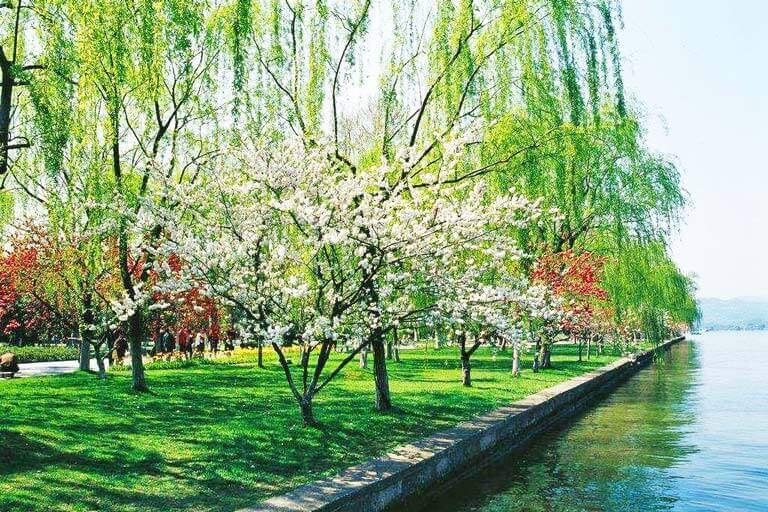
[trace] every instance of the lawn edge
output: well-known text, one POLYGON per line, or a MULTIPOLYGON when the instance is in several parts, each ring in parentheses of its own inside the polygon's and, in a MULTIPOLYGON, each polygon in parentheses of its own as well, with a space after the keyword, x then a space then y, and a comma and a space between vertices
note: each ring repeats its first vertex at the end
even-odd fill
POLYGON ((685 335, 663 342, 656 348, 647 350, 630 357, 623 357, 609 364, 535 393, 513 403, 417 441, 398 446, 386 454, 351 467, 333 476, 314 481, 250 507, 241 509, 237 512, 324 512, 381 511, 392 505, 422 501, 431 493, 469 475, 525 445, 530 439, 598 400, 614 389, 628 377, 649 364, 657 351, 665 351, 678 342, 685 340, 685 335))

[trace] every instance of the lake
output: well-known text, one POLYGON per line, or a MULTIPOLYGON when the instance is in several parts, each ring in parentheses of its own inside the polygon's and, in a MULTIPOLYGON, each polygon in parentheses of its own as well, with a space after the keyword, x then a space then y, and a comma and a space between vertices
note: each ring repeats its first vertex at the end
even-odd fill
POLYGON ((649 367, 639 372, 604 400, 576 418, 537 438, 524 450, 464 481, 425 507, 423 511, 469 512, 536 511, 574 512, 579 511, 768 511, 768 332, 709 332, 677 345, 649 367))

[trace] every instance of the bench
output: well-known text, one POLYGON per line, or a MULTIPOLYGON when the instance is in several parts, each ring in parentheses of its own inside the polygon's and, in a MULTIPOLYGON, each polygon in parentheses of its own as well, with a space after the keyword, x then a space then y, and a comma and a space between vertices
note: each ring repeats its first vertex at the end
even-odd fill
POLYGON ((4 372, 0 372, 0 379, 13 378, 15 373, 16 372, 10 372, 2 371, 4 372))

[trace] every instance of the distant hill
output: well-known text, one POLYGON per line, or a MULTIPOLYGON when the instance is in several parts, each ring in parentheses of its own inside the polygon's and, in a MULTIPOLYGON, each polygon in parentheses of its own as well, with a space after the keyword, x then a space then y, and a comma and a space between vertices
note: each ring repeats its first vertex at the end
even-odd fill
POLYGON ((704 298, 698 300, 702 310, 701 328, 719 330, 734 329, 739 330, 768 329, 768 299, 750 298, 720 299, 714 298, 704 298))

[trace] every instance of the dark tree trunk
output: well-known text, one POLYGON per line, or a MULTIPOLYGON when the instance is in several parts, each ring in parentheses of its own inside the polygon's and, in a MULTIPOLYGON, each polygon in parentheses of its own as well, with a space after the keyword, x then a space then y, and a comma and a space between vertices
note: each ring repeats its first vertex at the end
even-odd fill
POLYGON ((590 360, 591 350, 591 336, 587 337, 587 360, 590 360))
POLYGON ((540 349, 539 362, 540 360, 540 368, 545 369, 550 368, 551 364, 550 357, 550 344, 547 342, 542 342, 540 349))
POLYGON ((549 343, 546 343, 541 346, 541 368, 543 369, 552 367, 552 349, 549 343))
POLYGON ((136 311, 128 320, 128 335, 131 354, 132 386, 133 390, 139 392, 145 392, 149 390, 146 383, 145 374, 142 357, 142 340, 143 336, 142 319, 140 311, 136 311))
POLYGON ((388 360, 392 360, 393 358, 393 340, 389 339, 388 340, 386 346, 386 359, 388 360))
POLYGON ((107 355, 108 361, 110 366, 114 365, 114 346, 115 340, 114 340, 112 332, 108 332, 106 336, 106 340, 108 353, 107 355))
POLYGON ((90 358, 91 336, 91 332, 87 329, 83 329, 81 333, 81 337, 79 351, 79 370, 84 371, 90 371, 90 358))
POLYGON ((317 422, 314 416, 312 404, 312 398, 307 398, 305 397, 299 401, 303 424, 306 426, 317 426, 317 422))
POLYGON ((261 339, 259 339, 258 342, 258 367, 260 368, 264 368, 263 359, 263 343, 261 339))
POLYGON ((468 351, 466 345, 466 333, 460 334, 458 339, 460 348, 462 371, 462 384, 465 386, 471 386, 471 369, 470 358, 480 346, 483 340, 482 335, 477 336, 476 335, 472 346, 468 351))
POLYGON ((534 373, 538 373, 540 366, 539 362, 540 352, 540 342, 537 340, 535 348, 532 369, 534 373))
POLYGON ((375 406, 377 411, 382 412, 388 411, 392 408, 388 378, 388 374, 386 364, 386 356, 382 328, 376 328, 373 333, 371 343, 373 354, 373 366, 375 385, 376 389, 375 406))
POLYGON ((79 368, 82 371, 90 371, 90 350, 93 339, 93 329, 94 315, 92 307, 92 295, 87 293, 83 297, 83 304, 84 308, 81 320, 79 368))
MULTIPOLYGON (((104 356, 102 356, 100 348, 101 348, 102 344, 100 343, 94 346, 95 350, 94 349, 98 369, 98 373, 99 379, 103 380, 106 379, 106 369, 104 361, 104 356)), ((111 351, 107 354, 111 356, 111 351)))
POLYGON ((13 63, 5 60, 5 53, 0 60, 0 65, 2 68, 2 82, 0 86, 0 177, 8 171, 8 156, 10 137, 10 125, 12 109, 13 88, 14 84, 13 67, 13 63))
POLYGON ((471 369, 470 360, 469 356, 465 354, 461 356, 462 374, 462 382, 463 386, 467 386, 467 387, 471 386, 471 369))
POLYGON ((394 355, 395 361, 399 363, 400 362, 399 343, 399 339, 398 330, 394 328, 393 332, 394 346, 394 355))

